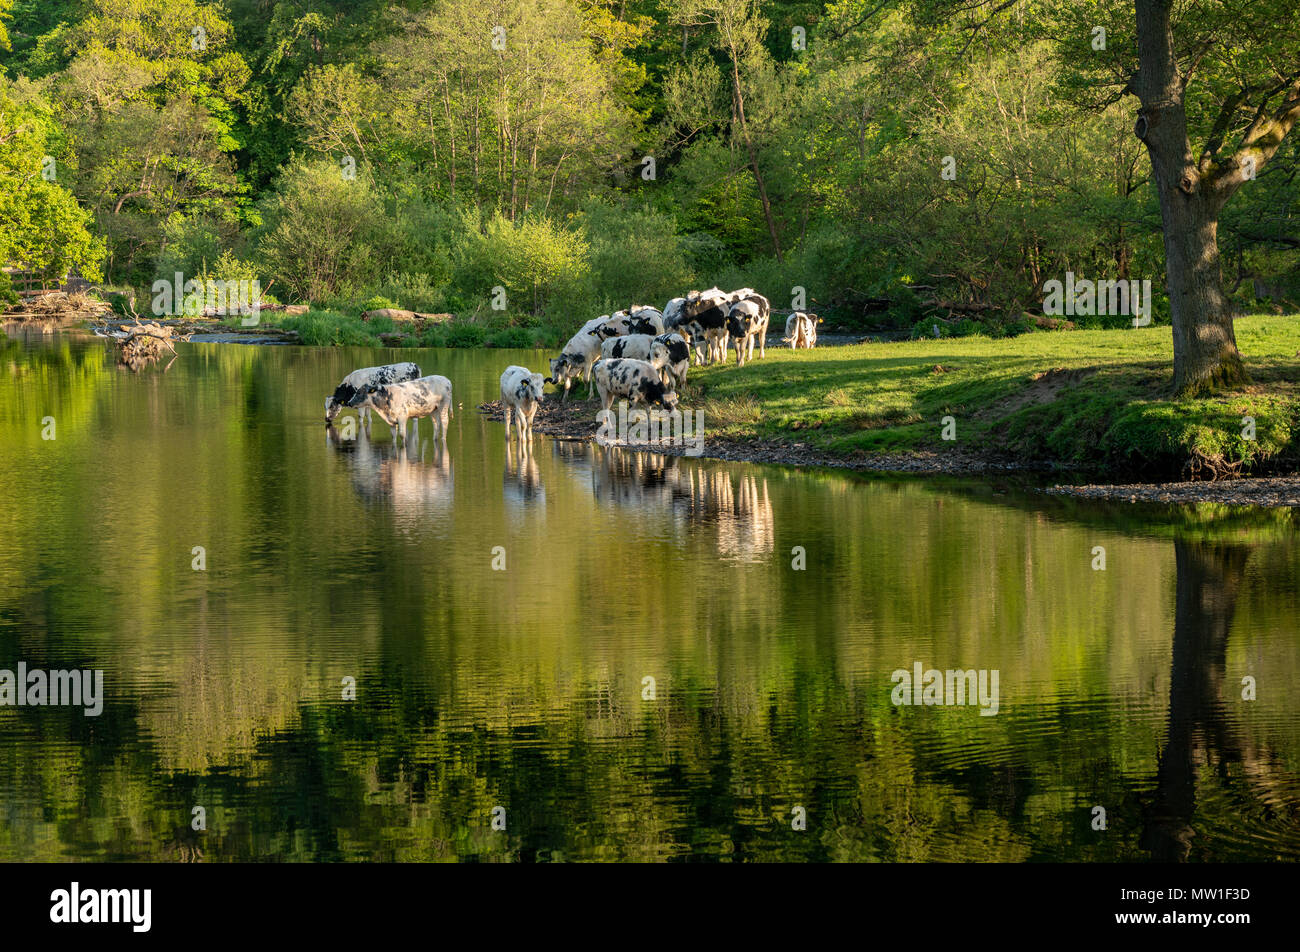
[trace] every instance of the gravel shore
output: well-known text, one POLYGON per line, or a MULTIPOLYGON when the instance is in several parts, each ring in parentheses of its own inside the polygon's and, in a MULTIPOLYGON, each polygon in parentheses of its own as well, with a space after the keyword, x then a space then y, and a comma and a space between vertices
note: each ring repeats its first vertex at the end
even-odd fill
POLYGON ((1046 491, 1050 493, 1095 499, 1135 502, 1176 503, 1217 503, 1230 505, 1270 507, 1284 507, 1300 506, 1300 476, 1265 478, 1243 478, 1209 481, 1114 485, 1054 486, 1046 491))

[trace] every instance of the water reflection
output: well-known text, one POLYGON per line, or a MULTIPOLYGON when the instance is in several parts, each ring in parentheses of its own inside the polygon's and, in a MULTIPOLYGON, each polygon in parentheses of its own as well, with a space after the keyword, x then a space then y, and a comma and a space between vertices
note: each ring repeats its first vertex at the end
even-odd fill
MULTIPOLYGON (((1154 795, 1147 809, 1141 844, 1157 862, 1183 862, 1191 856, 1197 835, 1197 791, 1205 785, 1205 774, 1216 775, 1221 783, 1241 788, 1242 802, 1254 801, 1258 825, 1253 834, 1267 841, 1267 828, 1280 819, 1295 829, 1300 783, 1283 769, 1275 753, 1252 741, 1228 709, 1255 702, 1242 699, 1243 683, 1226 679, 1227 651, 1238 599, 1251 549, 1240 545, 1204 542, 1179 538, 1174 542, 1176 567, 1176 612, 1172 651, 1166 740, 1160 754, 1154 795)), ((1277 687, 1262 670, 1251 676, 1277 687)))
POLYGON ((536 357, 492 351, 378 355, 364 350, 191 345, 166 375, 116 373, 108 350, 62 336, 0 341, 0 664, 104 668, 107 700, 100 719, 64 709, 0 707, 0 859, 338 860, 523 859, 1047 860, 1300 858, 1296 620, 1300 612, 1300 539, 1292 512, 1156 511, 1051 498, 983 482, 906 480, 711 462, 538 437, 527 454, 503 449, 501 424, 458 417, 447 446, 330 429, 321 440, 318 398, 354 367, 402 357, 446 372, 467 404, 497 397, 501 365, 536 357), (890 671, 914 662, 1000 670, 1003 706, 995 718, 960 709, 892 707, 890 671), (106 520, 104 485, 166 502, 106 520), (1103 834, 1085 821, 1091 804, 1116 804, 1103 834), (1259 701, 1239 702, 1242 675, 1260 678, 1259 701), (208 831, 188 830, 193 804, 208 806, 208 831), (494 805, 509 809, 508 833, 488 827, 494 805), (790 807, 808 808, 808 831, 790 830, 790 807), (1106 547, 1110 571, 1088 569, 1094 546, 1106 547), (792 545, 807 547, 807 572, 791 570, 792 545), (207 547, 207 571, 191 569, 193 546, 207 547), (491 569, 495 545, 507 548, 508 570, 491 569), (58 440, 41 438, 45 415, 58 419, 58 440), (340 698, 341 678, 356 678, 355 700, 340 698), (644 677, 657 678, 656 700, 642 698, 644 677))
POLYGON ((591 482, 593 498, 599 503, 610 504, 639 512, 651 512, 680 530, 705 530, 712 538, 719 556, 726 561, 758 561, 772 555, 775 535, 774 515, 766 476, 696 462, 673 455, 637 451, 618 447, 601 447, 594 444, 586 448, 591 455, 591 482))
POLYGON ((502 481, 503 498, 510 511, 519 512, 544 503, 546 497, 540 469, 533 452, 532 440, 524 441, 507 441, 505 463, 502 481))
POLYGON ((454 498, 454 484, 450 451, 444 441, 430 438, 400 442, 372 438, 367 427, 351 425, 345 420, 342 427, 326 426, 328 444, 348 466, 349 477, 357 494, 368 503, 383 503, 404 520, 413 521, 428 513, 448 510, 454 498))

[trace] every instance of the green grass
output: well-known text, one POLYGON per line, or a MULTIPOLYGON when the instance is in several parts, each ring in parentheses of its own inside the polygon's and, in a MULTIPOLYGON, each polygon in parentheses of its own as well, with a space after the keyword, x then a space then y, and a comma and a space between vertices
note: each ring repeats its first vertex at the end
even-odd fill
POLYGON ((1293 465, 1300 452, 1300 316, 1252 316, 1237 320, 1237 339, 1253 381, 1246 389, 1211 399, 1185 401, 1172 399, 1172 345, 1170 328, 1043 332, 996 340, 977 337, 831 347, 799 352, 769 347, 767 358, 738 369, 733 363, 692 369, 683 403, 704 410, 706 427, 720 436, 736 439, 758 437, 802 443, 842 457, 909 450, 958 448, 1081 469, 1109 469, 1132 473, 1253 472, 1293 465), (955 418, 957 442, 941 440, 942 417, 955 418), (1256 440, 1243 439, 1243 416, 1255 418, 1256 440), (757 405, 762 413, 736 412, 757 405))

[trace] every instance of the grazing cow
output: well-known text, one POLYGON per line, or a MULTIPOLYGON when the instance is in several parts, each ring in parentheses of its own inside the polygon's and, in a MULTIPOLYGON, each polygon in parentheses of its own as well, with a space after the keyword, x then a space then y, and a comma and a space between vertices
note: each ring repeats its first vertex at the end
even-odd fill
POLYGON ((670 411, 676 408, 678 399, 674 389, 665 386, 656 368, 646 361, 623 358, 603 359, 597 364, 594 375, 603 410, 609 410, 617 397, 626 398, 633 407, 638 403, 645 403, 647 407, 656 404, 670 411))
POLYGON ((501 399, 504 414, 506 438, 509 442, 512 413, 517 414, 518 420, 517 427, 518 439, 521 444, 526 437, 531 440, 533 419, 543 398, 543 376, 539 373, 533 373, 523 366, 512 365, 503 372, 500 379, 501 399))
POLYGON ((667 333, 654 338, 659 342, 664 344, 668 350, 668 362, 662 372, 666 383, 671 379, 675 389, 680 389, 685 385, 690 361, 690 349, 684 337, 677 333, 667 333))
POLYGON ((561 402, 566 400, 572 381, 580 378, 589 382, 588 399, 592 396, 594 385, 592 381, 592 368, 601 355, 601 341, 593 329, 585 328, 574 335, 564 347, 560 356, 550 361, 550 375, 543 380, 558 387, 562 385, 564 390, 561 402))
POLYGON ((650 335, 642 334, 634 334, 613 338, 604 342, 601 347, 602 359, 619 358, 628 358, 646 361, 662 372, 669 362, 669 350, 667 344, 650 335))
POLYGON ((815 346, 817 338, 817 325, 823 321, 817 315, 800 312, 795 312, 788 317, 785 327, 785 335, 781 341, 790 344, 791 349, 810 349, 815 346))
POLYGON ((374 387, 357 394, 348 405, 358 408, 367 402, 392 429, 394 441, 400 437, 405 442, 407 420, 417 420, 422 417, 432 417, 436 435, 440 429, 441 439, 445 442, 448 422, 452 407, 452 384, 445 376, 431 375, 414 380, 374 387))
POLYGON ((728 332, 735 339, 737 366, 743 366, 747 360, 752 359, 755 337, 765 334, 767 321, 761 314, 760 307, 755 301, 746 299, 731 305, 728 317, 728 332))
MULTIPOLYGON (((367 368, 355 370, 345 377, 332 395, 325 399, 325 418, 327 424, 331 423, 345 406, 352 406, 353 398, 371 388, 386 384, 403 382, 416 379, 421 376, 420 368, 414 361, 367 368)), ((359 410, 364 424, 368 425, 370 409, 368 405, 359 410)))

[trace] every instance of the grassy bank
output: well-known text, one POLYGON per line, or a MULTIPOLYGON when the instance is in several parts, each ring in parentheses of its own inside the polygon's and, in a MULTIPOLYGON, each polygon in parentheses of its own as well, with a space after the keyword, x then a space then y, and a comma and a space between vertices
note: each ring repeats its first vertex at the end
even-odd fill
POLYGON ((686 402, 704 410, 707 432, 731 440, 759 438, 800 444, 843 458, 915 450, 961 450, 1082 469, 1166 476, 1259 472, 1294 467, 1300 451, 1300 316, 1250 316, 1237 321, 1237 339, 1254 382, 1242 391, 1209 400, 1181 401, 1171 398, 1172 345, 1169 327, 1037 333, 999 340, 977 337, 856 345, 796 352, 769 348, 767 358, 738 369, 733 363, 692 369, 686 402), (956 441, 942 440, 943 417, 954 417, 956 441), (1254 419, 1255 440, 1242 436, 1246 416, 1254 419))

